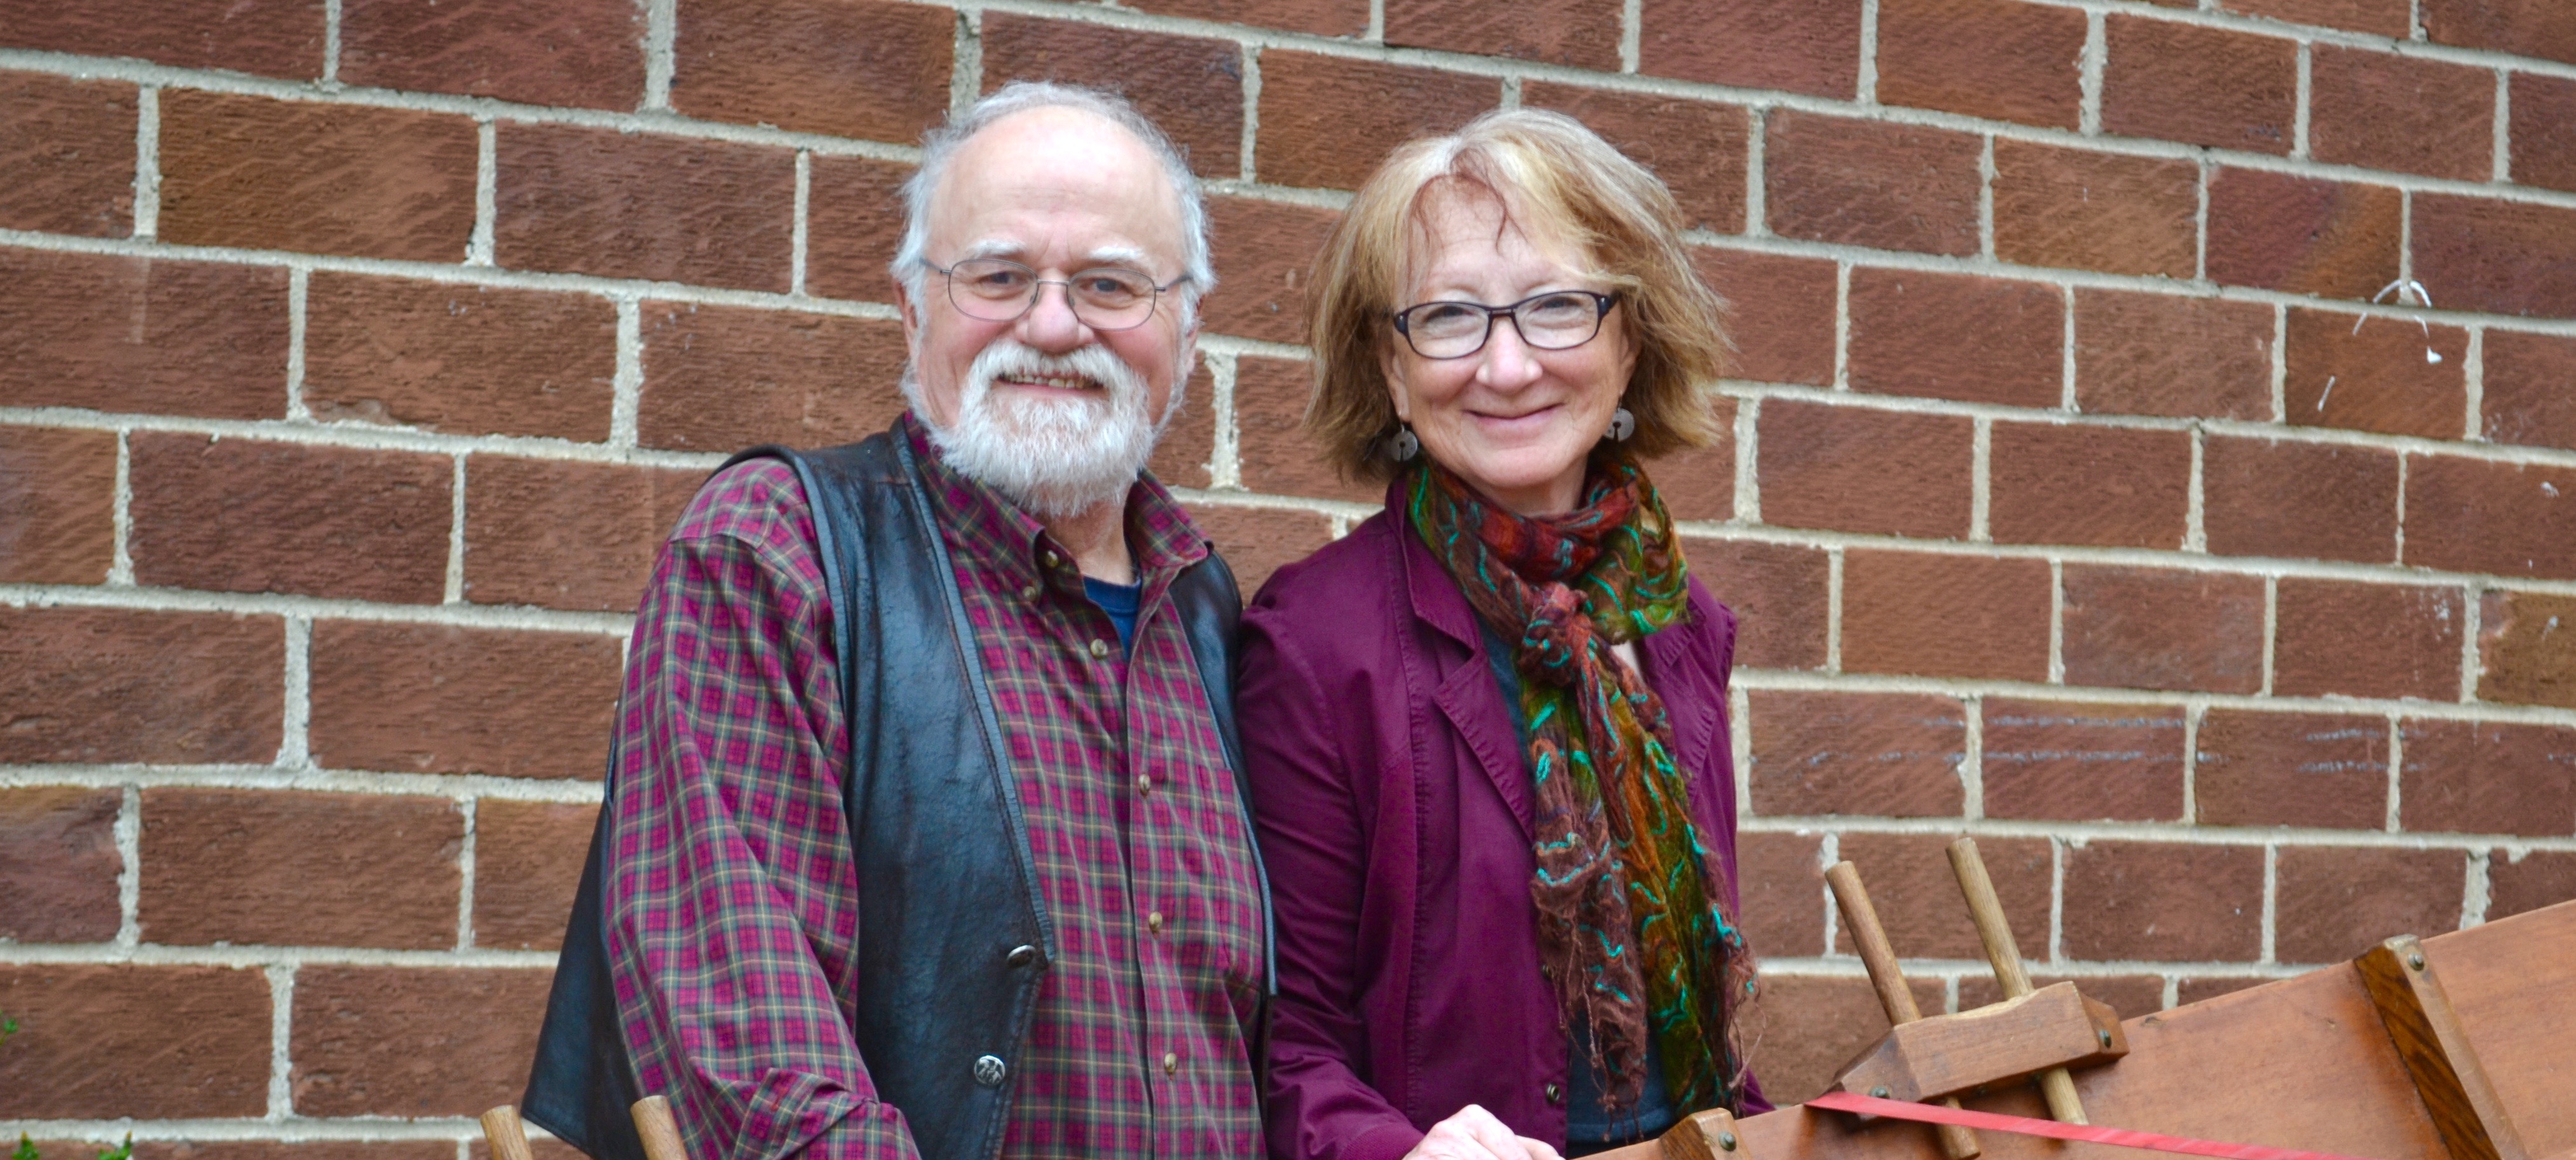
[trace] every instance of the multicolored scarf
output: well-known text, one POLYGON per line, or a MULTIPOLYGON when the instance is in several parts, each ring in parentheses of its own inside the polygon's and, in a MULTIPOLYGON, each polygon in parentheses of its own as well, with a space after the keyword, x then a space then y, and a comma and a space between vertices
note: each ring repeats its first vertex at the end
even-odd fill
POLYGON ((1581 507, 1562 515, 1528 518, 1503 510, 1426 456, 1410 478, 1410 521, 1487 625, 1515 649, 1535 792, 1535 900, 1543 964, 1557 991, 1564 1028, 1589 1027, 1593 1068, 1604 1077, 1604 1105, 1613 1113, 1632 1107, 1642 1092, 1649 1033, 1661 1051, 1664 1078, 1677 1110, 1741 1106, 1742 1052, 1729 1033, 1735 1000, 1752 994, 1752 961, 1740 932, 1720 908, 1718 878, 1691 816, 1687 776, 1676 765, 1666 707, 1611 647, 1649 635, 1685 614, 1688 576, 1671 520, 1655 489, 1635 464, 1607 456, 1587 473, 1581 507))

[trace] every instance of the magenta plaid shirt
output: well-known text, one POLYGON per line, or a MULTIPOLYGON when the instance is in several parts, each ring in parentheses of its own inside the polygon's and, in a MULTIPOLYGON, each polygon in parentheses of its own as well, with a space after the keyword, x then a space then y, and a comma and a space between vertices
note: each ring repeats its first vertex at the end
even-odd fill
MULTIPOLYGON (((603 888, 619 1002, 643 1089, 669 1096, 694 1156, 730 1160, 917 1156, 901 1110, 879 1101, 851 1032, 855 940, 864 901, 840 804, 849 751, 812 513, 791 468, 769 459, 721 471, 696 497, 665 545, 638 616, 623 703, 611 871, 603 888)), ((1167 492, 1149 478, 1130 490, 1126 531, 1143 586, 1132 652, 1122 655, 1112 620, 1088 599, 1069 551, 991 491, 944 468, 909 415, 899 427, 921 462, 991 686, 1058 944, 1016 1072, 1003 1157, 1259 1156, 1262 1141, 1247 1042, 1264 975, 1259 881, 1234 782, 1168 588, 1176 573, 1207 555, 1207 542, 1167 492)))

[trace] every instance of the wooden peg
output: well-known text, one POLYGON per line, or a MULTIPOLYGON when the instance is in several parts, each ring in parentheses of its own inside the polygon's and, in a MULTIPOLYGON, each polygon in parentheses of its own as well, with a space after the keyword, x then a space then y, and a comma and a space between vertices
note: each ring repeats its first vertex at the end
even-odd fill
MULTIPOLYGON (((1855 866, 1847 860, 1830 867, 1825 876, 1891 1026, 1902 1026, 1922 1018, 1855 866)), ((1944 1154, 1952 1160, 1972 1160, 1981 1155, 1981 1146, 1972 1129, 1950 1125, 1935 1126, 1944 1154)), ((1961 1106, 1954 1096, 1941 1101, 1952 1109, 1961 1106)))
POLYGON ((688 1160, 680 1133, 669 1104, 663 1096, 653 1094, 632 1104, 631 1113, 648 1160, 688 1160))
MULTIPOLYGON (((2008 1000, 2030 994, 2033 989, 2008 923, 1973 838, 1961 837, 1948 846, 1948 856, 2004 998, 2008 1000)), ((2089 1124, 2067 1068, 2057 1067, 2042 1071, 2036 1076, 2052 1118, 2062 1123, 2089 1124)))
POLYGON ((479 1118, 494 1160, 532 1160, 532 1154, 521 1119, 513 1105, 502 1105, 486 1112, 479 1118))

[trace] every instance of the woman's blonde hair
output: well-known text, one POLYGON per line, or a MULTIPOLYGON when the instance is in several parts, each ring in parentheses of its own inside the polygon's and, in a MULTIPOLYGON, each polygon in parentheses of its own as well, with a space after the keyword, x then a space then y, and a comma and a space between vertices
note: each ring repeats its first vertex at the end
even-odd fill
POLYGON ((1729 346, 1719 321, 1724 305, 1693 271, 1681 239, 1682 216, 1666 185, 1571 117, 1542 109, 1487 112, 1452 135, 1414 140, 1396 149, 1359 191, 1325 243, 1310 284, 1308 319, 1316 386, 1305 423, 1346 478, 1385 479, 1395 467, 1384 448, 1399 427, 1383 370, 1410 256, 1426 235, 1427 193, 1450 184, 1500 199, 1512 225, 1571 248, 1594 266, 1589 273, 1614 287, 1639 353, 1622 399, 1638 426, 1625 447, 1641 458, 1708 443, 1717 435, 1701 387, 1720 378, 1729 346))

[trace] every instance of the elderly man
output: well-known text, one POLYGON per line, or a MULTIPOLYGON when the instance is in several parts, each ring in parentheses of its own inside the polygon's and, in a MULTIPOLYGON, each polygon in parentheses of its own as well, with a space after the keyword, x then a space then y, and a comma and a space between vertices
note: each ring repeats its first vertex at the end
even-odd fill
POLYGON ((1084 90, 1024 83, 1000 90, 931 138, 907 191, 907 234, 894 268, 909 351, 905 414, 888 433, 830 452, 747 452, 708 481, 666 542, 637 618, 608 800, 526 1103, 529 1117, 605 1157, 632 1146, 622 1106, 638 1092, 668 1095, 693 1155, 703 1158, 1257 1156, 1257 1038, 1267 991, 1267 901, 1237 778, 1227 673, 1238 597, 1230 574, 1170 494, 1141 471, 1195 360, 1195 299, 1213 283, 1196 183, 1170 142, 1121 100, 1084 90))

